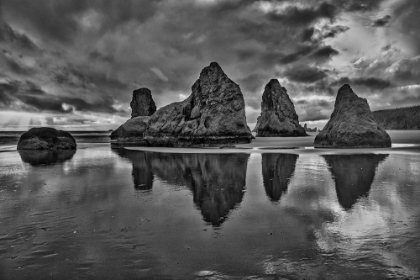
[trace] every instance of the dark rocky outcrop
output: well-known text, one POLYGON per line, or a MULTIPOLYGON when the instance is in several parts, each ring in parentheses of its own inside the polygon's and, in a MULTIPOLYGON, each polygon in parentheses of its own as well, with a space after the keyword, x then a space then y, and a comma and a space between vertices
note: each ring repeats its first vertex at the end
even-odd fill
POLYGON ((17 147, 18 150, 67 150, 76 149, 77 145, 75 140, 71 134, 65 131, 57 130, 53 128, 45 127, 38 128, 33 128, 21 135, 17 147))
POLYGON ((358 199, 368 195, 370 189, 373 182, 378 165, 389 156, 386 154, 355 154, 351 155, 325 155, 323 156, 327 163, 334 180, 338 200, 341 206, 346 210, 351 209, 358 199))
POLYGON ((344 84, 339 90, 336 99, 334 109, 329 121, 321 132, 316 137, 314 143, 315 147, 336 148, 353 148, 376 147, 391 147, 391 138, 387 133, 374 119, 366 99, 360 98, 356 95, 348 84, 344 84))
POLYGON ((294 173, 297 160, 299 156, 295 154, 282 154, 280 153, 268 154, 262 153, 262 168, 263 182, 266 193, 269 198, 273 201, 279 201, 282 195, 287 192, 288 186, 292 177, 294 173))
POLYGON ((411 106, 413 107, 408 107, 391 109, 381 110, 373 112, 373 116, 376 122, 386 129, 393 130, 420 130, 420 106, 411 106))
POLYGON ((144 140, 144 134, 148 126, 151 116, 140 116, 128 120, 122 125, 111 133, 111 140, 117 142, 126 144, 131 143, 138 145, 146 145, 146 142, 144 140))
POLYGON ((192 94, 184 101, 170 104, 156 111, 152 116, 146 134, 145 138, 148 144, 152 146, 170 146, 174 147, 201 146, 241 143, 249 143, 253 137, 246 123, 244 98, 238 85, 228 78, 221 68, 217 63, 213 62, 202 70, 199 78, 192 87, 192 94))
POLYGON ((134 91, 133 92, 132 101, 130 102, 130 106, 132 110, 132 115, 131 113, 132 118, 134 118, 140 116, 151 116, 156 110, 156 106, 151 94, 151 91, 147 88, 141 88, 134 91))
POLYGON ((273 79, 266 85, 262 96, 261 111, 261 116, 258 117, 255 131, 257 137, 278 137, 301 136, 305 136, 307 135, 304 129, 300 124, 293 104, 287 93, 286 89, 282 87, 277 79, 273 79))
POLYGON ((150 120, 150 116, 156 111, 156 106, 151 94, 150 90, 146 88, 141 88, 134 91, 132 99, 130 105, 132 109, 132 118, 126 122, 117 129, 112 132, 110 136, 112 143, 122 143, 125 145, 134 144, 132 145, 143 146, 147 145, 144 139, 144 134, 148 126, 150 120))

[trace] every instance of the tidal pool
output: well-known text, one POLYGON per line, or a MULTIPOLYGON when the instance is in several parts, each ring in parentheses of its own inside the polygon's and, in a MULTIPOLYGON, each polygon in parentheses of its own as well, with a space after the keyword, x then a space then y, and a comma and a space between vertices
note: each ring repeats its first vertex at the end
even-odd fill
POLYGON ((233 279, 257 279, 265 277, 269 279, 420 279, 420 153, 398 153, 330 154, 306 153, 244 153, 226 154, 166 153, 110 149, 108 143, 78 150, 74 153, 46 152, 0 152, 0 279, 233 279))

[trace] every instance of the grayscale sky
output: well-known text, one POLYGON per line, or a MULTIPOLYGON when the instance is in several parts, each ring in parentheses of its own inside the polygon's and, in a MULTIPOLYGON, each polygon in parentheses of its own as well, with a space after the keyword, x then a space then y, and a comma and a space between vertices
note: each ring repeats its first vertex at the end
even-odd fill
POLYGON ((330 116, 338 88, 348 82, 358 95, 367 98, 372 110, 400 107, 420 104, 420 1, 414 0, 292 0, 126 0, 122 1, 100 0, 0 0, 0 130, 25 130, 32 126, 54 126, 70 130, 85 129, 105 130, 115 128, 129 118, 131 111, 129 105, 134 88, 146 87, 151 90, 158 108, 187 97, 202 68, 214 61, 218 62, 229 77, 239 85, 245 97, 247 120, 251 128, 260 112, 261 95, 265 84, 272 78, 277 78, 293 100, 301 123, 322 128, 330 116))

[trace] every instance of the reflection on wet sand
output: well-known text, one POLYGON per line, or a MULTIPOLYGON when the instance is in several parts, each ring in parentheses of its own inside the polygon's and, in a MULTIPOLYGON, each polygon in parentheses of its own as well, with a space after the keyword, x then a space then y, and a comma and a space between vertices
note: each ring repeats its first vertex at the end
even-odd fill
POLYGON ((230 211, 241 203, 246 183, 246 175, 247 165, 249 154, 179 154, 146 152, 123 150, 114 151, 121 156, 130 160, 133 164, 133 177, 135 185, 142 184, 151 188, 152 186, 153 176, 155 176, 171 185, 184 186, 190 189, 193 193, 194 202, 199 208, 205 221, 215 226, 220 226, 227 217, 230 211))
POLYGON ((266 193, 269 198, 273 201, 279 201, 282 195, 287 192, 287 189, 296 167, 296 162, 299 156, 295 154, 278 154, 262 154, 262 168, 263 182, 266 193))
POLYGON ((373 182, 377 168, 380 162, 384 161, 389 156, 386 154, 354 154, 352 155, 324 155, 324 157, 335 182, 335 186, 339 203, 345 210, 350 210, 360 197, 367 196, 373 182))
POLYGON ((77 150, 18 150, 22 161, 30 164, 34 166, 39 165, 51 164, 60 162, 64 162, 68 160, 72 159, 77 150))
POLYGON ((120 156, 127 159, 132 162, 132 174, 134 186, 135 190, 151 190, 153 185, 154 176, 150 168, 150 163, 149 165, 147 154, 145 153, 141 153, 131 152, 127 150, 123 149, 113 149, 112 151, 116 153, 120 156))

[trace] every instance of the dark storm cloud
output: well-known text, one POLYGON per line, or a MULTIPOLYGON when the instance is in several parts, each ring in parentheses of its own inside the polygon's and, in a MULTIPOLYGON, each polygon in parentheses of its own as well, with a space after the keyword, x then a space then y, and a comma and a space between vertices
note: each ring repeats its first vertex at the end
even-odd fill
POLYGON ((273 12, 269 13, 269 19, 273 21, 280 21, 280 22, 292 25, 307 25, 320 18, 324 18, 333 19, 337 12, 336 6, 326 2, 322 2, 319 6, 315 7, 305 8, 301 8, 297 6, 292 6, 287 8, 284 12, 280 13, 273 12))
POLYGON ((372 24, 372 26, 377 27, 381 27, 385 26, 390 22, 391 18, 391 16, 389 15, 387 15, 383 17, 375 20, 372 24))
POLYGON ((321 30, 316 29, 313 27, 308 28, 303 30, 302 35, 302 41, 305 42, 319 42, 327 38, 331 38, 335 37, 339 34, 349 30, 349 27, 340 25, 335 25, 337 26, 326 26, 321 30))
POLYGON ((298 65, 294 67, 289 69, 284 72, 284 76, 286 77, 290 80, 294 82, 305 83, 312 83, 327 77, 327 74, 325 70, 317 68, 318 67, 313 67, 301 65, 298 65))
POLYGON ((317 47, 312 45, 310 46, 303 46, 299 47, 297 51, 295 52, 290 53, 286 55, 285 55, 279 59, 279 62, 283 64, 289 64, 297 61, 311 52, 317 47))
MULTIPOLYGON (((286 85, 295 96, 314 95, 332 95, 331 81, 339 76, 363 77, 363 68, 354 73, 347 68, 338 74, 332 65, 347 55, 348 51, 337 43, 338 35, 349 30, 341 14, 350 12, 365 18, 367 23, 378 16, 378 9, 383 1, 339 0, 298 0, 294 1, 278 0, 219 0, 215 1, 193 0, 172 1, 128 0, 123 1, 101 0, 66 0, 58 1, 0 0, 5 27, 0 37, 0 47, 9 51, 9 55, 0 61, 0 78, 10 80, 35 81, 41 91, 38 95, 19 92, 13 94, 0 91, 0 104, 8 103, 20 110, 54 111, 68 116, 76 111, 120 114, 115 108, 128 107, 132 91, 139 87, 150 87, 158 107, 180 100, 191 93, 191 86, 198 77, 201 69, 213 61, 218 61, 228 76, 240 85, 247 105, 252 113, 259 109, 263 87, 272 78, 287 78, 286 85), (20 54, 26 50, 25 56, 21 59, 20 54)), ((313 110, 306 106, 304 116, 308 120, 328 115, 329 107, 319 101, 313 110)), ((392 88, 385 81, 364 78, 356 81, 361 86, 377 90, 392 88)), ((401 64, 394 74, 397 80, 412 81, 416 75, 415 69, 405 69, 401 64)), ((399 19, 406 27, 413 18, 405 10, 397 14, 389 10, 392 19, 387 28, 399 19)), ((382 77, 378 72, 368 73, 368 77, 382 77)), ((417 30, 413 23, 412 34, 417 30)))
POLYGON ((350 29, 348 28, 350 27, 339 25, 335 26, 332 26, 328 27, 324 30, 321 32, 323 40, 325 38, 332 38, 336 36, 341 33, 345 32, 350 29))
POLYGON ((98 51, 95 50, 89 53, 89 58, 91 58, 93 60, 98 60, 110 63, 114 63, 115 62, 115 58, 114 57, 109 55, 105 55, 101 53, 98 51))
POLYGON ((339 1, 335 1, 337 5, 339 5, 343 10, 351 12, 364 12, 373 10, 378 9, 381 4, 385 0, 337 0, 339 1))
POLYGON ((396 7, 393 11, 392 18, 393 16, 393 29, 405 35, 405 36, 409 36, 411 41, 415 47, 416 55, 420 55, 420 36, 417 34, 420 34, 420 25, 418 24, 419 20, 418 19, 420 7, 420 1, 401 1, 396 3, 396 7))
POLYGON ((0 107, 5 108, 12 106, 13 109, 19 110, 32 111, 36 112, 41 111, 63 113, 69 113, 74 110, 81 111, 87 111, 109 113, 115 113, 119 111, 112 107, 113 100, 104 99, 90 103, 80 98, 64 96, 57 96, 49 94, 43 90, 37 85, 30 81, 20 81, 14 80, 0 83, 0 107))
POLYGON ((27 50, 34 51, 38 50, 38 46, 30 39, 25 35, 17 32, 10 27, 11 26, 6 23, 2 22, 1 18, 0 21, 0 43, 4 43, 6 42, 11 44, 14 48, 23 49, 27 50))
POLYGON ((3 61, 8 70, 17 74, 26 75, 33 73, 33 70, 23 65, 22 64, 19 60, 19 58, 15 56, 11 53, 5 50, 3 50, 3 51, 0 55, 0 61, 3 61))
POLYGON ((375 91, 378 90, 383 90, 392 87, 393 85, 389 80, 373 77, 363 77, 353 78, 343 77, 338 80, 333 82, 332 85, 335 86, 341 86, 344 84, 348 84, 356 86, 363 86, 375 91))
POLYGON ((66 43, 72 42, 76 35, 80 30, 81 18, 85 12, 96 11, 100 14, 107 15, 106 21, 101 31, 104 32, 126 22, 133 20, 140 22, 144 22, 156 13, 156 9, 160 1, 136 0, 117 1, 107 0, 102 1, 98 0, 63 0, 59 1, 51 0, 40 1, 17 0, 3 0, 3 9, 6 18, 36 33, 41 37, 45 39, 51 39, 66 43))
POLYGON ((314 36, 315 30, 313 27, 309 27, 311 28, 304 29, 302 33, 302 41, 304 42, 311 41, 313 34, 314 36))
POLYGON ((416 56, 418 57, 403 59, 401 60, 395 64, 394 75, 395 79, 405 82, 412 82, 416 84, 418 84, 420 79, 420 56, 416 56))
POLYGON ((319 48, 310 54, 311 57, 322 60, 330 59, 331 57, 339 54, 339 52, 335 49, 330 46, 324 46, 319 48))

